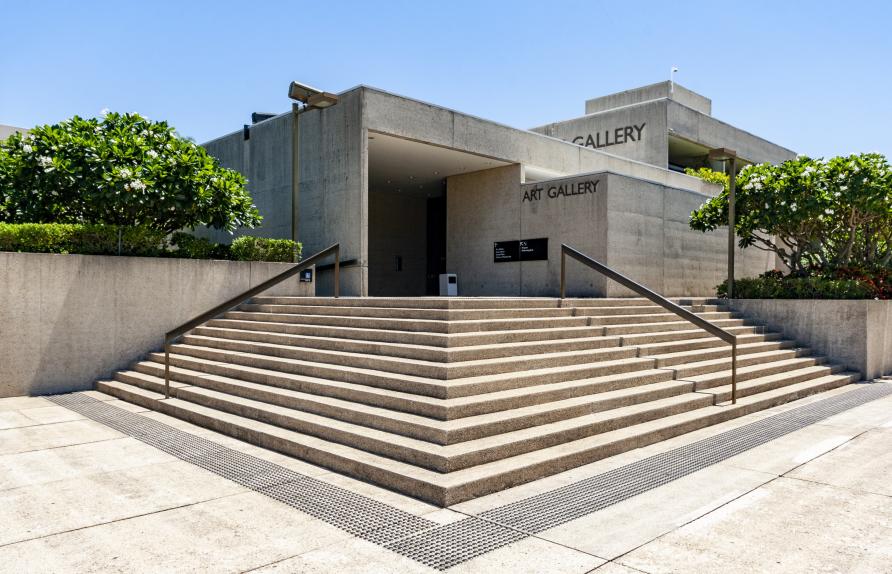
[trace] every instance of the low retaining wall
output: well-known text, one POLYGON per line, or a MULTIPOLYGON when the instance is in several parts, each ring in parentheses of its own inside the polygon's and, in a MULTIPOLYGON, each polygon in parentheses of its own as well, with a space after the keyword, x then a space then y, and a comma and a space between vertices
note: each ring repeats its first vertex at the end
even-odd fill
MULTIPOLYGON (((149 351, 161 349, 166 331, 288 268, 289 264, 156 258, 17 253, 0 253, 0 397, 67 392, 92 388, 96 379, 110 376, 115 371, 126 367, 149 351)), ((270 294, 293 295, 313 295, 315 283, 299 283, 297 276, 270 290, 270 294)))
POLYGON ((837 300, 735 299, 730 302, 731 307, 749 317, 767 325, 770 329, 780 332, 836 362, 844 365, 850 369, 860 371, 864 378, 869 379, 892 373, 892 301, 862 300, 837 300))

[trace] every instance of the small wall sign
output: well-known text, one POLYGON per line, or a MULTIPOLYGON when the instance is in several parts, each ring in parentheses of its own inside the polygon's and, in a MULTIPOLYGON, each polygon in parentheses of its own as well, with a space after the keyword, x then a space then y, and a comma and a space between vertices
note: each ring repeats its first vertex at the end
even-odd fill
POLYGON ((313 269, 305 269, 300 272, 299 277, 299 282, 313 282, 313 269))
POLYGON ((548 260, 548 238, 537 238, 531 239, 494 242, 494 257, 493 261, 496 263, 522 261, 548 260))

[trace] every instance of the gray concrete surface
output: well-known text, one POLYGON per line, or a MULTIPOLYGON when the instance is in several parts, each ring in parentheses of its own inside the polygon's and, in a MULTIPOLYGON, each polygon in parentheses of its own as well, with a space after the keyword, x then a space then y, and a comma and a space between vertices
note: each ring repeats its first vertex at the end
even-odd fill
MULTIPOLYGON (((127 366, 147 352, 160 348, 167 330, 288 268, 287 264, 154 258, 20 253, 0 253, 0 276, 5 278, 0 284, 0 318, 0 397, 47 394, 92 388, 94 381, 127 366)), ((296 278, 272 290, 280 294, 311 294, 312 283, 298 283, 296 278)))
MULTIPOLYGON (((0 454, 0 572, 262 572, 266 573, 435 572, 428 568, 181 461, 119 433, 58 432, 55 427, 88 421, 47 418, 54 405, 43 398, 0 398, 0 412, 13 427, 0 430, 0 446, 16 442, 24 429, 33 432, 29 446, 0 454)), ((448 572, 549 572, 622 574, 668 572, 722 573, 751 572, 889 572, 892 559, 892 509, 888 476, 892 469, 892 401, 890 397, 857 407, 639 496, 461 564, 448 572)), ((148 416, 326 481, 444 524, 632 462, 850 389, 842 388, 675 438, 443 510, 155 413, 148 416)), ((138 407, 115 401, 115 405, 138 411, 138 407)), ((98 399, 113 400, 100 393, 89 393, 98 399)))
MULTIPOLYGON (((711 196, 611 172, 601 172, 519 185, 519 166, 508 166, 450 177, 447 181, 447 269, 459 275, 459 295, 498 295, 555 296, 559 294, 561 243, 567 243, 665 296, 714 296, 716 287, 727 274, 727 234, 723 229, 705 233, 689 229, 690 214, 711 196), (548 261, 493 262, 493 242, 548 237, 548 261), (596 192, 549 197, 549 191, 560 186, 571 189, 583 183, 596 192)), ((632 292, 575 262, 570 262, 567 274, 569 296, 632 296, 632 292)), ((756 276, 774 267, 774 257, 757 249, 736 249, 737 277, 756 276)))
POLYGON ((889 301, 867 300, 799 300, 777 299, 735 299, 730 302, 732 308, 778 332, 807 346, 852 370, 859 371, 867 380, 892 373, 892 305, 889 301))

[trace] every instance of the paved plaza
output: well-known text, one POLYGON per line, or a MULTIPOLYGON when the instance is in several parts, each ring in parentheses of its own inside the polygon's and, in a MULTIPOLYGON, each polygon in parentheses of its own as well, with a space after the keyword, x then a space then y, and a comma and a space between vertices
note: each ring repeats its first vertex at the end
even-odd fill
MULTIPOLYGON (((434 526, 433 532, 450 532, 444 525, 472 522, 489 525, 483 518, 515 502, 575 485, 615 469, 628 469, 685 445, 708 444, 709 437, 734 436, 733 429, 751 428, 761 421, 858 390, 847 386, 609 458, 537 481, 443 509, 326 470, 91 391, 81 395, 139 415, 131 421, 150 419, 209 441, 300 477, 295 484, 310 485, 333 500, 304 501, 306 513, 237 478, 228 478, 103 424, 45 398, 0 398, 0 572, 436 572, 403 545, 375 543, 375 536, 351 534, 355 508, 379 508, 434 526)), ((604 573, 721 572, 892 572, 892 395, 887 394, 813 423, 691 473, 532 534, 496 528, 454 529, 468 549, 467 559, 446 569, 450 572, 600 572, 604 573), (515 533, 503 545, 489 543, 507 531, 515 533)))

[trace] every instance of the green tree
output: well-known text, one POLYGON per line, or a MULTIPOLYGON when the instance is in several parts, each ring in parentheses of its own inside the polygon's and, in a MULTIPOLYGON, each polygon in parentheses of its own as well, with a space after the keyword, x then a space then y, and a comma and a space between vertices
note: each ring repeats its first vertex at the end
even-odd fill
POLYGON ((238 172, 224 168, 200 146, 179 136, 166 122, 154 122, 134 113, 109 113, 103 119, 74 117, 55 125, 38 126, 25 135, 15 134, 0 143, 0 221, 12 223, 34 222, 47 223, 83 223, 128 226, 143 225, 169 233, 181 229, 205 226, 232 231, 239 227, 254 227, 262 220, 246 189, 246 179, 238 172))
MULTIPOLYGON (((736 177, 736 229, 741 247, 754 247, 776 253, 795 275, 803 275, 850 266, 876 267, 889 265, 892 259, 892 170, 884 155, 869 153, 833 158, 827 161, 801 156, 778 165, 765 164, 745 166, 736 177)), ((694 230, 709 231, 728 224, 728 200, 727 177, 722 182, 715 176, 707 176, 708 180, 723 184, 724 190, 692 213, 690 225, 694 230)), ((703 177, 709 175, 702 171, 687 173, 703 177)))

